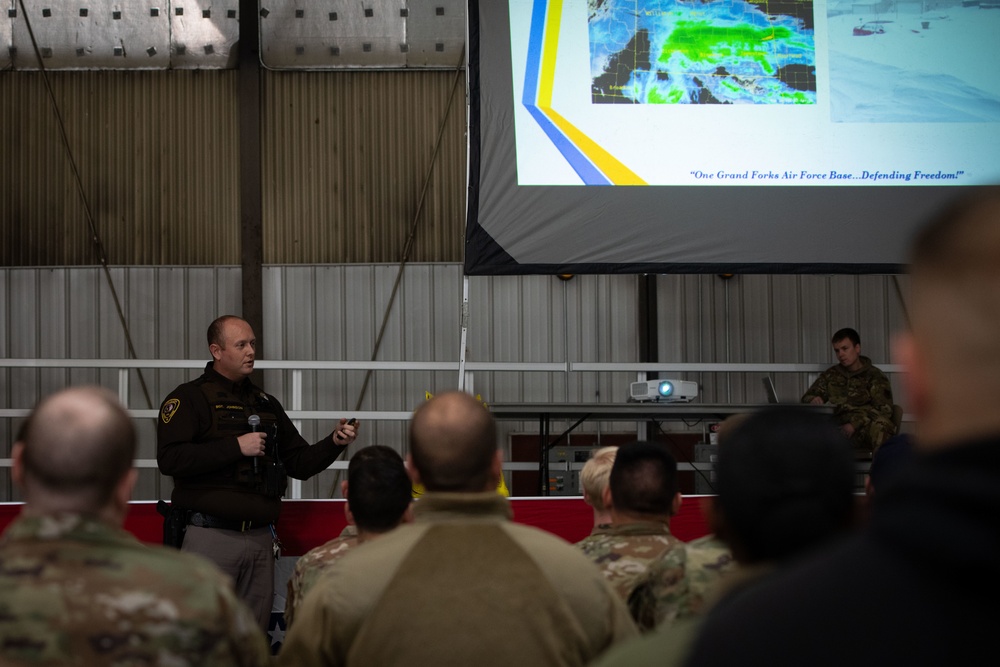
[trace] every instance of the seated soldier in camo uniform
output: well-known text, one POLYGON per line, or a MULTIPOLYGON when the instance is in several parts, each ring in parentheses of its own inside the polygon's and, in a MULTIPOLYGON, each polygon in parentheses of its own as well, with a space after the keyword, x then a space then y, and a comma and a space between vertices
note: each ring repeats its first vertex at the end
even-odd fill
POLYGON ((619 447, 604 494, 604 505, 611 508, 612 528, 604 534, 593 536, 578 545, 588 557, 602 569, 607 580, 629 606, 629 610, 641 631, 647 631, 658 625, 671 623, 677 616, 683 588, 687 585, 685 576, 686 556, 682 541, 671 534, 669 527, 670 517, 677 513, 681 504, 681 495, 678 489, 676 461, 663 444, 651 442, 636 442, 619 447), (656 582, 650 582, 650 572, 656 572, 656 582), (647 594, 655 589, 655 595, 647 594))
POLYGON ((341 484, 342 495, 346 498, 345 512, 349 524, 338 537, 310 551, 298 559, 287 585, 287 594, 284 615, 287 628, 292 625, 295 613, 308 591, 324 571, 349 551, 386 533, 412 518, 411 501, 411 482, 401 457, 394 449, 380 445, 373 445, 361 449, 351 457, 348 466, 348 479, 341 484))
POLYGON ((869 358, 861 355, 860 336, 854 329, 844 328, 836 332, 831 339, 839 363, 823 372, 802 397, 802 402, 817 404, 830 403, 844 433, 849 437, 859 453, 870 455, 884 442, 897 432, 893 419, 893 399, 890 383, 885 374, 873 365, 869 358))

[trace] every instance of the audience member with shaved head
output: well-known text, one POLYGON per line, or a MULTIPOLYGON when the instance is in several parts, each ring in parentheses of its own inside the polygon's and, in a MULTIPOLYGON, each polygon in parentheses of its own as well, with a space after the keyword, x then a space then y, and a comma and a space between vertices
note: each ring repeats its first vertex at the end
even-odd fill
POLYGON ((994 650, 1000 582, 1000 361, 1000 189, 982 187, 953 204, 918 234, 912 247, 908 307, 911 329, 896 340, 895 353, 906 369, 903 382, 916 423, 914 457, 878 495, 865 530, 843 546, 783 574, 737 600, 707 621, 687 665, 850 665, 859 666, 971 664, 987 661, 994 650))
POLYGON ((636 634, 628 612, 596 568, 577 549, 548 533, 512 522, 509 502, 495 492, 501 468, 494 421, 484 406, 466 393, 450 392, 435 396, 415 410, 410 426, 409 472, 427 491, 415 504, 413 523, 406 524, 338 560, 306 595, 278 659, 285 665, 466 665, 510 667, 585 665, 614 643, 636 634))
POLYGON ((109 391, 94 387, 65 389, 40 402, 24 425, 12 450, 12 478, 22 491, 26 506, 0 539, 0 664, 158 665, 268 665, 268 649, 248 609, 236 598, 227 579, 206 560, 162 547, 142 544, 122 528, 136 474, 132 466, 137 440, 131 419, 109 391))

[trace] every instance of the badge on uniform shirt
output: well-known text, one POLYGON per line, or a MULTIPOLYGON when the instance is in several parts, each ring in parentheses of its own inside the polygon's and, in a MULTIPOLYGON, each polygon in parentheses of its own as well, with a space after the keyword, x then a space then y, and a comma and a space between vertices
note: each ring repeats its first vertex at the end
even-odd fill
POLYGON ((178 410, 180 403, 179 399, 174 398, 165 402, 161 410, 161 419, 164 424, 168 424, 172 417, 178 410))

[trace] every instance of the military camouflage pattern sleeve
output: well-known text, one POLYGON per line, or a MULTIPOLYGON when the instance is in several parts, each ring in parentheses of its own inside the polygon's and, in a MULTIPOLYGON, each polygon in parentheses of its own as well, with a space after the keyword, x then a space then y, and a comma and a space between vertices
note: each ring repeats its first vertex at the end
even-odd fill
POLYGON ((824 402, 830 401, 828 386, 831 370, 826 370, 813 383, 802 397, 800 402, 807 403, 811 402, 813 398, 819 398, 824 402))
POLYGON ((852 417, 848 420, 857 427, 880 417, 891 419, 892 413, 892 396, 891 385, 887 376, 877 368, 872 367, 865 375, 864 381, 857 384, 851 382, 844 403, 862 415, 857 424, 852 417))
POLYGON ((851 402, 838 412, 838 416, 843 423, 850 423, 854 429, 851 438, 857 448, 867 452, 873 452, 890 437, 896 433, 896 426, 892 419, 892 399, 891 386, 886 375, 872 366, 865 375, 865 381, 863 385, 852 384, 851 391, 846 398, 851 402))
POLYGON ((354 536, 343 536, 334 539, 308 552, 297 560, 287 584, 286 604, 284 611, 286 629, 291 626, 294 620, 296 610, 300 607, 305 595, 312 587, 325 569, 326 569, 358 544, 358 538, 354 536))
POLYGON ((712 535, 691 542, 685 545, 687 564, 685 574, 687 581, 687 596, 681 603, 678 613, 679 619, 697 616, 704 612, 710 599, 714 598, 721 580, 734 570, 735 562, 728 547, 712 535))
POLYGON ((610 533, 592 536, 576 546, 602 570, 606 580, 626 604, 639 629, 646 632, 662 622, 670 622, 676 616, 686 583, 684 575, 685 559, 682 542, 672 535, 664 525, 656 522, 644 522, 614 528, 610 533))
POLYGON ((649 563, 627 599, 629 610, 638 628, 644 633, 659 627, 668 627, 678 618, 690 595, 689 584, 686 575, 687 560, 685 548, 680 547, 672 549, 661 558, 649 563))

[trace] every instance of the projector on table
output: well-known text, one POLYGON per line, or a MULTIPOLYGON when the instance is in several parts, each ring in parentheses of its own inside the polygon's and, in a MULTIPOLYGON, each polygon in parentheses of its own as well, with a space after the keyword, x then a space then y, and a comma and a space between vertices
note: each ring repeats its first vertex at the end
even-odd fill
POLYGON ((641 402, 689 402, 698 396, 698 384, 692 381, 672 380, 662 379, 664 380, 653 380, 630 383, 629 400, 641 402))

